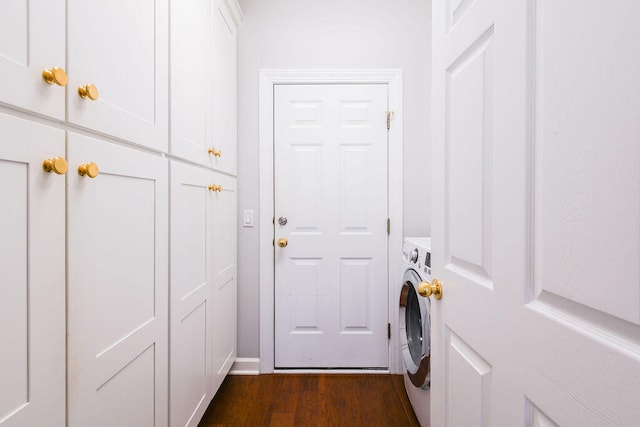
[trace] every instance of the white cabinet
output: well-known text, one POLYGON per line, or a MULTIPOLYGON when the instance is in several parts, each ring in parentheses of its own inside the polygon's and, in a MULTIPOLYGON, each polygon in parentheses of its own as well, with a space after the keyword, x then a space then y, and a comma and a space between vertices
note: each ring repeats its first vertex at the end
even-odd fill
POLYGON ((237 25, 242 16, 240 9, 235 1, 211 0, 180 1, 173 0, 171 6, 171 153, 177 157, 232 174, 236 174, 236 39, 237 25))
POLYGON ((214 236, 212 257, 213 265, 213 312, 211 329, 213 340, 213 372, 212 387, 215 394, 228 372, 236 358, 237 333, 237 179, 220 173, 214 173, 213 180, 222 188, 214 195, 215 201, 215 208, 213 216, 213 232, 214 236))
POLYGON ((68 427, 93 425, 116 426, 165 426, 168 420, 168 199, 168 162, 161 157, 74 133, 68 132, 68 159, 69 163, 67 207, 68 252, 67 305, 68 356, 67 361, 68 427), (88 165, 86 176, 79 176, 78 166, 96 164, 100 172, 92 179, 89 173, 97 172, 88 165))
POLYGON ((168 0, 120 1, 103 1, 67 0, 67 70, 69 81, 67 90, 68 122, 162 151, 167 151, 168 118, 168 0), (79 96, 77 88, 92 83, 98 90, 99 96, 96 102, 79 96))
POLYGON ((172 426, 196 426, 235 359, 236 351, 236 210, 236 179, 204 168, 171 161, 171 224, 170 238, 171 256, 170 329, 171 343, 170 354, 171 388, 170 393, 172 426))
POLYGON ((0 88, 0 102, 72 123, 79 126, 161 151, 167 151, 168 119, 168 0, 149 0, 133 2, 119 1, 91 2, 83 0, 69 0, 65 3, 60 0, 8 0, 0 5, 0 26, 3 35, 0 39, 0 72, 5 83, 0 88), (56 66, 66 72, 64 79, 52 84, 46 84, 42 72, 56 66), (93 85, 97 99, 79 96, 79 88, 93 85))
POLYGON ((0 134, 3 142, 0 146, 0 275, 0 401, 0 427, 42 425, 63 426, 65 421, 65 230, 64 204, 65 176, 46 172, 41 168, 44 160, 64 155, 64 132, 47 126, 0 114, 0 134))
POLYGON ((212 397, 210 384, 212 368, 212 334, 210 328, 214 306, 213 300, 212 260, 213 242, 215 237, 213 228, 214 220, 215 189, 210 170, 171 161, 171 214, 170 237, 171 256, 170 327, 171 346, 170 351, 170 379, 171 426, 197 426, 212 397))
POLYGON ((242 16, 240 9, 236 2, 228 2, 224 0, 213 0, 213 7, 211 11, 211 51, 212 57, 211 64, 212 68, 211 93, 210 99, 211 105, 211 119, 209 126, 211 137, 211 143, 218 155, 213 158, 213 167, 222 171, 235 175, 237 168, 237 144, 236 117, 237 93, 236 89, 237 51, 237 26, 242 16))
POLYGON ((58 119, 64 121, 65 109, 65 88, 54 84, 49 86, 42 78, 42 70, 54 67, 65 67, 65 9, 63 0, 5 0, 0 5, 0 74, 3 82, 0 86, 0 102, 58 119))

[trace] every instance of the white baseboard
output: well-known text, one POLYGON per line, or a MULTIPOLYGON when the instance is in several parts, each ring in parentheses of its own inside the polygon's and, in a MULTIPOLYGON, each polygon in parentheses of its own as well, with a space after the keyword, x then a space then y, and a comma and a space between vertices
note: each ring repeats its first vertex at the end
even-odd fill
POLYGON ((236 358, 236 359, 230 370, 229 375, 260 375, 260 358, 236 358))

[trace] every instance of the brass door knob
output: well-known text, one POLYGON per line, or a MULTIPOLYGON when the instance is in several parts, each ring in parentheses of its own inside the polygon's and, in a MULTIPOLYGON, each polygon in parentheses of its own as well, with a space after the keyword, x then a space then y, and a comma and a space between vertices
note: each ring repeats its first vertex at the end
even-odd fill
POLYGON ((78 174, 82 176, 88 176, 89 178, 93 178, 97 177, 99 173, 99 169, 97 165, 93 162, 89 162, 89 163, 79 165, 78 168, 78 174))
POLYGON ((42 76, 46 83, 51 84, 55 84, 61 86, 66 86, 68 82, 68 78, 66 73, 63 68, 55 67, 51 67, 53 68, 43 70, 42 76))
POLYGON ((222 187, 219 185, 211 184, 213 185, 209 185, 208 188, 209 191, 217 192, 221 192, 222 191, 222 187))
POLYGON ((288 243, 288 239, 286 238, 279 238, 277 241, 278 246, 282 248, 287 247, 288 243))
POLYGON ((437 279, 433 279, 432 284, 426 281, 418 284, 418 293, 423 297, 427 298, 433 295, 434 298, 438 300, 442 298, 442 286, 441 282, 437 279))
POLYGON ((213 147, 208 149, 208 153, 214 156, 214 157, 218 157, 218 158, 222 156, 222 152, 220 150, 216 150, 215 147, 213 147))
POLYGON ((45 171, 49 173, 53 172, 59 175, 62 175, 66 173, 68 169, 68 165, 65 159, 61 157, 55 157, 53 158, 44 160, 42 166, 45 171))
POLYGON ((90 83, 84 86, 82 86, 78 87, 78 93, 81 98, 85 99, 89 99, 93 101, 97 100, 99 97, 99 92, 96 86, 90 83))

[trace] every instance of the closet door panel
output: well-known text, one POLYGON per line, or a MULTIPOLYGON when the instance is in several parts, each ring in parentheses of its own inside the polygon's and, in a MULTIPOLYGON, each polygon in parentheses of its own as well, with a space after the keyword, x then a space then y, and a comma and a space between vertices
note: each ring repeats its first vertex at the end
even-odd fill
POLYGON ((43 70, 53 67, 65 68, 65 3, 61 0, 3 0, 0 4, 0 74, 4 83, 0 86, 0 102, 22 109, 52 117, 59 120, 64 120, 65 88, 55 84, 49 86, 42 77, 43 70))
POLYGON ((237 329, 237 222, 237 179, 216 172, 214 176, 214 182, 223 188, 215 196, 215 204, 213 233, 215 237, 213 248, 213 310, 212 323, 213 345, 213 372, 212 387, 215 394, 228 373, 236 357, 237 329))
POLYGON ((211 268, 213 231, 213 203, 215 195, 209 188, 212 173, 205 169, 171 161, 171 220, 170 243, 171 250, 170 301, 170 366, 171 378, 170 382, 171 426, 197 426, 212 397, 209 386, 212 371, 211 354, 212 349, 210 324, 213 310, 212 299, 212 279, 211 268))
POLYGON ((0 114, 0 132, 4 140, 0 147, 0 227, 0 341, 0 427, 42 425, 43 419, 52 425, 64 425, 65 419, 65 250, 64 175, 45 172, 42 167, 43 160, 64 155, 64 132, 47 126, 0 114))
POLYGON ((68 118, 71 123, 135 143, 163 151, 167 151, 168 83, 168 0, 142 0, 138 1, 116 0, 99 2, 80 0, 67 0, 68 20, 68 57, 69 87, 67 92, 68 118), (98 90, 98 98, 93 100, 79 96, 78 88, 92 83, 98 90))
POLYGON ((211 119, 210 123, 211 145, 220 155, 213 158, 213 168, 235 175, 237 170, 236 163, 237 154, 236 129, 236 50, 237 30, 235 21, 224 0, 215 0, 211 9, 211 47, 212 58, 211 65, 212 69, 211 92, 210 100, 211 104, 211 119))
POLYGON ((168 253, 168 203, 167 162, 163 158, 73 133, 68 134, 68 150, 70 169, 68 180, 68 408, 69 426, 104 425, 161 426, 167 424, 168 350, 168 253), (87 169, 84 177, 79 174, 81 164, 87 169), (90 178, 96 171, 90 163, 97 165, 97 176, 90 178))

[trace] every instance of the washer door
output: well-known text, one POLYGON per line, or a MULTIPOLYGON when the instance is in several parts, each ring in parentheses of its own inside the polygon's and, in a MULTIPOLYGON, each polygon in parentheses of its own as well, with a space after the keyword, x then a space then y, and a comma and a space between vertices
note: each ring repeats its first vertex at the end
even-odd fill
POLYGON ((399 315, 401 346, 403 360, 409 378, 414 386, 424 389, 429 389, 430 385, 430 300, 418 296, 417 287, 421 280, 420 276, 415 270, 409 269, 404 274, 400 296, 399 315))

